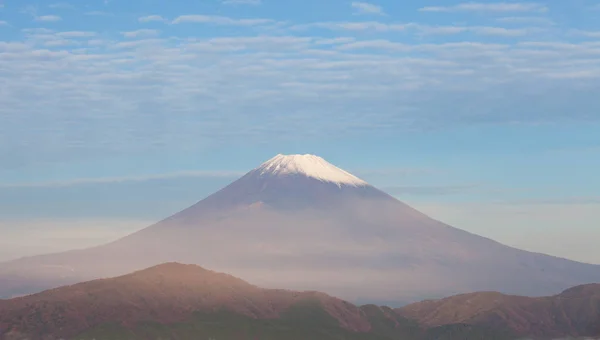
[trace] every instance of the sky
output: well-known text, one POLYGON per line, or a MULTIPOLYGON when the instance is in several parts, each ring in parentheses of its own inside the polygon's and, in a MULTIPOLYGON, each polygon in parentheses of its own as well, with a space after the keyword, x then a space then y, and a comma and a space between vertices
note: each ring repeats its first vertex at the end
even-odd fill
POLYGON ((519 248, 600 264, 600 195, 600 9, 598 0, 527 2, 394 1, 240 0, 167 1, 147 0, 34 1, 0 0, 0 261, 16 257, 101 244, 140 229, 202 199, 277 154, 313 153, 351 172, 435 218, 458 227, 519 248))

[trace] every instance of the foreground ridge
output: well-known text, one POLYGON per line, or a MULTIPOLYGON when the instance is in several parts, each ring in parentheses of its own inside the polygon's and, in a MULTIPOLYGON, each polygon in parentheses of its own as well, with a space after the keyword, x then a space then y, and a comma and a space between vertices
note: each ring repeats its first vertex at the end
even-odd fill
POLYGON ((0 301, 0 340, 87 340, 96 339, 119 340, 172 339, 189 340, 203 338, 214 338, 224 340, 257 339, 322 340, 346 339, 351 340, 512 340, 525 338, 544 339, 600 335, 600 310, 594 307, 600 304, 600 284, 574 287, 556 296, 537 298, 505 295, 491 292, 471 293, 434 301, 426 301, 395 310, 385 306, 370 305, 358 306, 320 292, 260 288, 233 276, 205 269, 196 265, 186 265, 178 263, 165 263, 119 277, 96 280, 58 288, 23 297, 0 301))

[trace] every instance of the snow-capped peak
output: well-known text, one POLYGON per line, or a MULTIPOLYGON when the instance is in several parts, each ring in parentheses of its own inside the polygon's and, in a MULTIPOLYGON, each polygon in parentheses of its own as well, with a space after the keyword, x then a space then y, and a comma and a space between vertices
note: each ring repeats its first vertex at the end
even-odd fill
POLYGON ((330 182, 338 185, 363 186, 368 185, 368 183, 349 173, 331 164, 320 157, 308 154, 302 155, 284 155, 280 154, 264 163, 256 169, 261 175, 269 174, 274 175, 288 175, 299 174, 314 178, 324 182, 330 182))

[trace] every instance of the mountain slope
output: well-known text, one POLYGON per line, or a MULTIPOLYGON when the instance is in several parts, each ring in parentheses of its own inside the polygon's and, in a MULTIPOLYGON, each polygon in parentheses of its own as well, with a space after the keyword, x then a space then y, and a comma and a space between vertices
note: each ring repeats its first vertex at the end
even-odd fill
POLYGON ((524 336, 533 336, 546 338, 570 336, 600 336, 600 284, 591 284, 571 288, 555 296, 534 298, 518 296, 512 296, 491 292, 485 292, 466 294, 433 301, 426 301, 409 305, 396 310, 398 314, 417 321, 429 327, 460 323, 510 330, 517 334, 524 336))
POLYGON ((297 304, 313 304, 330 318, 330 322, 343 329, 355 332, 368 332, 370 326, 357 307, 338 299, 316 292, 298 292, 262 289, 229 275, 217 273, 192 265, 168 263, 116 278, 92 281, 59 288, 24 297, 0 301, 0 334, 16 333, 34 337, 51 334, 56 337, 71 337, 95 327, 119 322, 122 327, 128 328, 144 322, 172 323, 187 321, 192 313, 223 311, 253 319, 278 319, 297 304))
POLYGON ((524 337, 539 339, 552 339, 570 336, 600 336, 600 284, 580 286, 569 289, 556 296, 539 298, 509 296, 491 292, 482 292, 456 296, 437 301, 426 301, 395 310, 386 306, 366 305, 360 307, 322 293, 260 288, 230 275, 215 272, 193 265, 167 263, 119 277, 92 281, 58 288, 29 296, 0 301, 0 340, 55 340, 62 339, 85 340, 95 339, 117 340, 218 338, 224 340, 259 339, 370 340, 482 340, 512 340, 524 337))
POLYGON ((120 275, 165 262, 192 263, 230 273, 264 287, 282 287, 301 290, 319 290, 353 301, 387 301, 397 305, 429 298, 438 298, 466 292, 491 290, 506 293, 537 296, 555 294, 571 286, 600 281, 600 267, 514 249, 480 236, 474 235, 432 219, 354 176, 313 155, 278 155, 221 190, 194 205, 143 230, 108 244, 88 249, 27 258, 0 265, 0 296, 6 297, 97 278, 120 275))
POLYGON ((0 340, 26 339, 31 340, 55 340, 62 339, 89 340, 185 339, 216 338, 224 340, 260 339, 369 340, 427 340, 443 336, 450 340, 478 339, 482 335, 489 339, 511 339, 506 333, 469 326, 455 325, 427 330, 395 313, 391 308, 370 305, 359 307, 319 292, 299 292, 259 288, 232 276, 210 271, 194 265, 167 263, 116 278, 97 280, 59 288, 24 297, 0 301, 0 340))

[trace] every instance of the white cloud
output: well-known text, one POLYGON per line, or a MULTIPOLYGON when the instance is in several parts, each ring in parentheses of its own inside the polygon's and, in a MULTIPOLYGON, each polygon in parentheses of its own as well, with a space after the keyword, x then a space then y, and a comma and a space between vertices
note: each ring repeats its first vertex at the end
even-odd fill
MULTIPOLYGON (((19 183, 0 183, 0 188, 49 188, 66 187, 82 185, 133 182, 141 182, 157 180, 192 178, 229 178, 234 179, 242 176, 247 173, 243 171, 180 171, 169 173, 132 176, 110 177, 88 178, 82 178, 59 181, 19 183)), ((405 168, 397 168, 393 169, 381 169, 373 170, 366 169, 351 171, 359 176, 376 177, 403 177, 413 175, 431 174, 432 170, 427 169, 405 168)))
POLYGON ((96 35, 96 33, 95 32, 87 31, 67 31, 65 32, 59 32, 55 34, 58 36, 68 38, 83 38, 92 37, 96 35))
POLYGON ((236 19, 222 16, 206 15, 183 15, 176 18, 172 21, 173 24, 190 23, 201 23, 221 25, 242 26, 252 26, 273 23, 274 21, 270 19, 236 19))
POLYGON ((377 5, 365 2, 356 2, 356 1, 351 3, 352 8, 356 10, 358 14, 370 14, 383 15, 385 14, 382 7, 377 5))
POLYGON ((323 22, 291 26, 291 30, 307 30, 313 28, 317 28, 333 30, 360 31, 374 31, 379 32, 402 31, 409 31, 427 35, 449 35, 470 32, 478 35, 491 36, 503 36, 507 37, 522 36, 540 31, 542 29, 536 28, 510 28, 486 26, 432 26, 413 23, 399 24, 389 23, 385 23, 370 21, 372 22, 323 22))
POLYGON ((417 28, 418 32, 423 34, 438 35, 448 35, 457 34, 469 31, 469 27, 461 26, 426 26, 419 25, 417 28))
POLYGON ((497 18, 496 21, 502 23, 522 24, 539 25, 555 25, 555 22, 549 18, 544 17, 518 16, 513 16, 509 17, 505 17, 497 18))
POLYGON ((75 7, 71 4, 63 2, 59 2, 61 3, 55 3, 48 5, 49 8, 58 9, 74 9, 75 7))
POLYGON ((476 34, 487 36, 502 36, 506 37, 523 36, 537 31, 537 29, 525 29, 527 28, 519 29, 512 29, 500 27, 494 27, 476 26, 474 27, 468 27, 467 30, 472 32, 476 34))
MULTIPOLYGON (((406 23, 362 22, 327 22, 290 26, 287 31, 248 33, 226 37, 214 34, 204 37, 139 38, 134 41, 115 41, 108 37, 82 36, 90 33, 62 33, 47 29, 25 30, 21 41, 0 43, 0 104, 5 114, 0 117, 0 162, 4 167, 29 167, 92 157, 120 157, 135 152, 177 150, 191 153, 242 141, 256 145, 274 140, 281 142, 299 139, 396 132, 407 129, 486 123, 501 124, 597 120, 600 59, 598 41, 568 42, 568 34, 552 40, 545 34, 539 42, 534 28, 472 26, 442 27, 406 23), (409 37, 427 33, 433 34, 462 33, 455 43, 409 37), (522 36, 519 43, 504 38, 501 43, 489 43, 483 36, 522 36), (532 98, 536 98, 536 107, 524 107, 532 98), (578 111, 569 107, 573 102, 578 102, 578 111), (513 106, 521 107, 519 111, 506 109, 513 106)), ((227 25, 252 24, 272 22, 268 19, 238 19, 209 16, 179 17, 179 22, 192 21, 227 25)))
POLYGON ((242 176, 245 172, 227 171, 181 171, 179 172, 160 174, 136 176, 112 177, 98 178, 84 178, 59 181, 32 183, 0 183, 0 188, 38 188, 61 187, 67 187, 79 185, 111 183, 134 182, 139 182, 155 180, 199 177, 202 178, 234 178, 242 176))
POLYGON ((470 192, 481 189, 481 186, 477 184, 462 184, 460 185, 454 185, 432 186, 396 186, 383 188, 384 191, 392 195, 413 195, 436 196, 459 194, 461 193, 470 192))
POLYGON ((263 2, 260 0, 222 0, 222 3, 226 5, 259 5, 263 2))
POLYGON ((334 45, 344 43, 348 43, 352 42, 356 40, 356 38, 350 37, 336 37, 338 38, 324 39, 319 39, 315 40, 315 44, 320 45, 334 45))
POLYGON ((319 22, 306 24, 302 24, 291 26, 290 29, 295 30, 306 30, 314 28, 319 28, 333 30, 362 31, 377 31, 381 32, 398 31, 403 31, 410 25, 402 24, 384 23, 373 21, 366 21, 364 22, 319 22))
POLYGON ((430 12, 457 12, 461 11, 476 12, 495 12, 499 13, 506 12, 545 12, 549 9, 545 5, 537 3, 509 3, 505 2, 491 3, 483 3, 469 2, 467 3, 462 3, 452 6, 429 6, 420 8, 419 11, 430 12))
POLYGON ((44 15, 40 16, 36 16, 35 19, 36 21, 45 22, 55 22, 60 21, 63 19, 59 16, 55 15, 44 15))
POLYGON ((582 36, 593 38, 600 38, 600 31, 595 31, 577 30, 573 30, 572 33, 582 36))
POLYGON ((7 21, 1 20, 0 21, 0 26, 7 26, 9 25, 7 21))
POLYGON ((38 8, 34 5, 27 5, 20 10, 20 11, 25 14, 31 15, 35 17, 37 13, 38 8))
POLYGON ((93 11, 89 11, 84 13, 85 15, 92 16, 112 16, 112 13, 107 12, 103 11, 95 10, 93 11))
POLYGON ((145 16, 138 18, 139 23, 140 22, 167 22, 168 20, 159 15, 147 15, 149 16, 145 16))
POLYGON ((44 46, 49 47, 59 47, 72 45, 76 45, 79 43, 77 42, 72 40, 64 39, 56 39, 54 40, 49 40, 45 42, 44 41, 44 46))
POLYGON ((412 46, 402 43, 387 41, 389 40, 380 39, 378 40, 356 41, 342 44, 336 47, 336 49, 349 51, 353 50, 368 49, 377 49, 393 51, 410 51, 412 48, 412 46))
POLYGON ((160 32, 161 31, 154 29, 139 29, 139 30, 123 32, 121 32, 124 37, 129 38, 136 38, 140 37, 157 36, 160 32))

